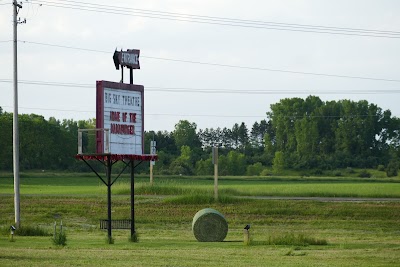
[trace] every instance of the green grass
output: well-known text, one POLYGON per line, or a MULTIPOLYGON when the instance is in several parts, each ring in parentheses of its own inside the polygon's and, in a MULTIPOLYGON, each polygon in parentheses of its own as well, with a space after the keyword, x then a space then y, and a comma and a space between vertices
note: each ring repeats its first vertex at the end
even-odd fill
POLYGON ((237 191, 235 185, 221 185, 222 190, 227 189, 236 190, 237 195, 247 196, 292 196, 315 197, 358 197, 381 198, 400 197, 400 183, 360 182, 310 182, 306 181, 302 182, 261 182, 250 184, 244 184, 240 185, 240 190, 237 191))
MULTIPOLYGON (((396 198, 400 197, 400 178, 391 179, 344 177, 308 177, 291 176, 287 177, 219 177, 219 190, 222 195, 235 196, 280 196, 327 197, 377 197, 396 198)), ((58 174, 54 177, 48 174, 35 173, 21 175, 21 194, 78 195, 102 195, 106 193, 107 187, 93 174, 75 175, 67 174, 58 174)), ((213 177, 176 177, 172 176, 156 177, 154 185, 150 185, 148 177, 135 177, 135 194, 144 195, 183 195, 206 194, 213 191, 213 177)), ((116 195, 130 195, 130 182, 127 175, 123 175, 112 187, 112 193, 116 195)), ((2 175, 0 179, 0 194, 13 194, 13 176, 2 175)))
MULTIPOLYGON (((14 266, 16 259, 19 265, 40 266, 64 265, 67 260, 68 265, 95 266, 101 265, 114 266, 264 266, 267 261, 269 266, 394 266, 400 259, 400 244, 398 222, 400 211, 400 203, 332 203, 305 201, 280 201, 250 200, 239 203, 184 204, 172 203, 156 197, 136 198, 136 227, 140 235, 140 240, 137 244, 129 241, 129 231, 113 230, 114 245, 105 244, 106 232, 98 229, 98 219, 106 216, 106 206, 105 197, 85 197, 27 196, 21 200, 22 223, 29 222, 51 230, 55 219, 52 214, 56 213, 62 216, 64 227, 68 233, 68 242, 64 249, 54 246, 49 237, 15 237, 15 242, 9 242, 6 235, 0 236, 0 266, 14 266), (224 243, 198 243, 191 232, 191 222, 195 213, 203 207, 212 207, 223 213, 229 223, 229 233, 224 243), (243 226, 251 222, 252 246, 243 246, 243 226), (328 245, 320 246, 325 240, 328 245)), ((120 196, 113 198, 113 218, 125 218, 129 216, 129 197, 120 196)), ((13 220, 12 209, 12 196, 0 196, 0 208, 7 217, 0 218, 0 225, 7 225, 13 220)))
MULTIPOLYGON (((12 177, 0 176, 0 259, 0 266, 197 266, 399 266, 400 258, 400 202, 334 202, 238 199, 233 196, 262 194, 279 195, 346 195, 356 193, 360 196, 399 196, 399 179, 366 179, 338 177, 331 178, 327 177, 225 177, 220 179, 219 202, 213 200, 213 177, 156 177, 155 186, 149 186, 147 177, 137 177, 135 188, 141 195, 135 197, 135 224, 140 237, 139 242, 130 242, 130 230, 113 230, 114 244, 106 244, 106 231, 99 229, 99 219, 107 218, 105 186, 95 177, 64 174, 53 175, 25 174, 21 179, 21 223, 23 227, 39 228, 46 232, 53 233, 55 220, 62 220, 68 239, 65 247, 54 245, 50 236, 14 236, 14 242, 9 241, 9 228, 14 220, 14 213, 12 189, 12 177), (206 207, 214 208, 224 214, 229 226, 228 234, 224 242, 212 243, 197 242, 191 231, 191 223, 196 212, 206 207), (243 226, 251 224, 250 231, 252 242, 249 246, 244 245, 243 226)), ((127 219, 130 215, 129 184, 126 175, 113 186, 112 207, 112 219, 127 219)))
POLYGON ((304 235, 305 234, 285 233, 287 234, 276 236, 272 235, 270 236, 269 237, 267 242, 260 244, 275 245, 281 245, 300 246, 321 245, 328 245, 327 241, 324 239, 317 239, 313 237, 304 235))
MULTIPOLYGON (((15 231, 14 232, 15 235, 18 236, 49 236, 51 235, 50 232, 43 228, 36 225, 35 226, 25 225, 26 226, 22 226, 15 231)), ((4 235, 10 234, 10 226, 7 225, 7 226, 0 227, 0 232, 3 236, 4 235)))

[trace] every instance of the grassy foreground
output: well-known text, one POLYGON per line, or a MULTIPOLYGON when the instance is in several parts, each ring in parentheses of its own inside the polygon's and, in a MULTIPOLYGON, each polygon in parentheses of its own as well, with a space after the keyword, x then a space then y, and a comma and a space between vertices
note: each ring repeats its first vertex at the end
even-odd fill
MULTIPOLYGON (((201 193, 209 190, 207 178, 198 182, 178 179, 165 181, 156 190, 144 185, 145 181, 139 179, 138 190, 153 190, 162 195, 166 192, 182 193, 181 197, 136 196, 135 201, 136 227, 139 234, 139 243, 128 242, 129 231, 113 229, 114 245, 105 244, 106 232, 98 229, 98 219, 106 218, 106 197, 103 186, 99 184, 96 178, 72 177, 26 177, 21 200, 21 221, 24 226, 39 226, 51 234, 55 219, 55 215, 60 215, 67 235, 67 247, 58 247, 52 244, 51 236, 15 236, 15 242, 10 242, 7 229, 14 220, 13 197, 9 190, 9 178, 0 178, 0 266, 400 266, 400 202, 373 202, 353 203, 275 200, 240 200, 222 195, 221 203, 210 203, 208 196, 198 197, 185 194, 197 188, 201 193), (191 232, 191 225, 194 214, 199 210, 206 207, 212 207, 223 213, 229 223, 229 231, 224 243, 198 243, 191 232), (327 245, 298 244, 291 242, 285 243, 290 236, 303 236, 317 240, 326 240, 327 245), (252 244, 248 246, 243 245, 243 226, 251 223, 252 244), (142 182, 144 189, 139 189, 142 182)), ((114 219, 129 218, 130 204, 129 196, 122 194, 125 186, 122 182, 114 191, 121 190, 121 194, 113 195, 113 204, 112 215, 114 219)), ((224 194, 242 192, 242 185, 252 192, 259 190, 260 183, 264 183, 265 189, 271 183, 254 179, 240 180, 235 188, 233 181, 230 185, 235 190, 226 190, 224 194)), ((300 181, 283 181, 288 188, 292 185, 292 192, 297 190, 300 181)), ((330 182, 344 187, 350 183, 336 180, 330 182)), ((351 185, 363 184, 365 181, 351 181, 351 185)), ((393 181, 385 184, 397 186, 397 182, 393 181)))

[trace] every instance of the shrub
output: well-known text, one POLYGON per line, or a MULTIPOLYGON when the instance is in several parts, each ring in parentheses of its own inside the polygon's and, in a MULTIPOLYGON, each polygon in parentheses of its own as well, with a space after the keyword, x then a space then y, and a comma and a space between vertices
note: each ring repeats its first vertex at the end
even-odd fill
POLYGON ((259 174, 262 176, 272 176, 273 175, 272 171, 266 168, 259 174))
POLYGON ((251 176, 259 176, 263 170, 264 168, 260 162, 258 162, 248 166, 247 167, 246 175, 251 176))
POLYGON ((50 236, 49 232, 48 232, 41 228, 37 226, 20 226, 15 232, 16 235, 21 236, 50 236))
POLYGON ((371 176, 371 172, 370 174, 367 170, 363 170, 359 173, 358 177, 365 178, 370 178, 371 176))
POLYGON ((399 164, 397 160, 391 160, 388 165, 386 171, 387 176, 390 177, 397 176, 398 174, 399 164))
POLYGON ((380 171, 385 171, 385 169, 384 165, 378 165, 377 170, 380 171))
POLYGON ((135 243, 139 242, 139 235, 136 231, 129 239, 130 242, 134 242, 135 243))
POLYGON ((61 233, 57 233, 53 236, 52 240, 54 245, 61 246, 65 246, 66 244, 67 239, 66 237, 66 233, 64 232, 59 232, 61 233))
POLYGON ((334 174, 334 176, 338 177, 343 175, 342 174, 340 171, 335 171, 334 174))
POLYGON ((318 168, 319 169, 315 169, 313 172, 314 175, 322 175, 323 174, 323 170, 318 168))

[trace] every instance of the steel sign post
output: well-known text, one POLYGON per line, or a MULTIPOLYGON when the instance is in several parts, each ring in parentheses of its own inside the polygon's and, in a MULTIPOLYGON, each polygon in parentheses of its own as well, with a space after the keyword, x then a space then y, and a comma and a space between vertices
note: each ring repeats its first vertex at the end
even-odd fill
MULTIPOLYGON (((151 155, 155 155, 156 153, 156 141, 150 141, 150 153, 151 155)), ((150 161, 150 183, 152 186, 153 182, 153 166, 155 165, 155 161, 150 161)))

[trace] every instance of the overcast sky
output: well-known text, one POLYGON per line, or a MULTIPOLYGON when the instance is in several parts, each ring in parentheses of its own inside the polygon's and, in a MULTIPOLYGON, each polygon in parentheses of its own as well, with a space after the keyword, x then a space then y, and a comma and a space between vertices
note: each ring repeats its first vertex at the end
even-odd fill
MULTIPOLYGON (((172 130, 179 120, 186 119, 197 124, 198 128, 232 127, 234 123, 245 122, 250 130, 253 122, 265 119, 271 105, 286 97, 306 97, 311 94, 319 96, 323 101, 344 99, 365 100, 376 104, 384 110, 390 109, 395 116, 400 116, 400 105, 398 100, 400 92, 400 0, 277 0, 273 1, 263 0, 231 1, 217 0, 190 1, 176 0, 76 1, 23 1, 19 17, 26 18, 27 23, 18 25, 18 68, 19 84, 19 113, 30 113, 41 114, 47 119, 52 115, 58 119, 87 119, 95 117, 95 80, 120 81, 121 72, 115 69, 112 58, 115 49, 141 49, 140 59, 141 69, 134 72, 134 82, 145 86, 145 130, 172 130), (329 34, 310 32, 316 30, 299 25, 333 27, 329 34), (188 18, 178 14, 206 16, 202 23, 187 22, 188 18), (82 86, 49 86, 44 83, 66 84, 71 82, 82 86), (379 32, 363 32, 349 29, 367 29, 379 32), (224 21, 209 17, 229 18, 234 20, 224 21), (283 23, 268 26, 260 22, 283 23), (256 25, 239 20, 259 21, 256 25), (95 6, 83 3, 96 4, 98 12, 91 12, 95 6), (381 38, 382 31, 392 31, 381 38), (67 4, 69 8, 62 8, 60 3, 67 4), (276 30, 280 24, 286 30, 276 30), (127 13, 122 15, 122 7, 127 13), (39 82, 34 85, 25 83, 39 82)), ((13 112, 12 57, 12 0, 0 0, 0 105, 6 111, 13 112)), ((125 70, 125 83, 130 78, 125 70)))

